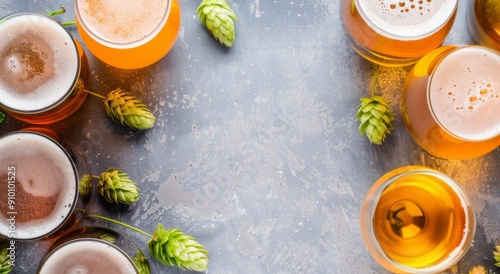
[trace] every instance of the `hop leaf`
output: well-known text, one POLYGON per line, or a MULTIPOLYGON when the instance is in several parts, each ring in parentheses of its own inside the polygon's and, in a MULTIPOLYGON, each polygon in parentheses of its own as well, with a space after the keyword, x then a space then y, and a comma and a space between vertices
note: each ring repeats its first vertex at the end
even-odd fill
POLYGON ((13 263, 8 255, 8 253, 7 246, 4 246, 0 251, 0 274, 8 274, 13 268, 13 263))
POLYGON ((361 123, 359 127, 359 131, 361 135, 366 134, 371 143, 378 144, 380 145, 393 128, 392 121, 395 119, 390 110, 388 103, 380 96, 374 96, 370 98, 360 98, 361 103, 358 107, 357 118, 361 123))
POLYGON ((469 274, 487 274, 486 269, 485 270, 484 266, 480 265, 478 265, 474 266, 474 267, 470 269, 469 274))
POLYGON ((111 203, 116 203, 129 204, 135 202, 139 200, 139 189, 136 185, 136 183, 130 180, 128 175, 122 171, 110 167, 107 171, 102 173, 99 180, 97 184, 99 194, 103 196, 105 200, 111 203))
POLYGON ((197 10, 199 18, 201 22, 216 39, 221 42, 224 46, 230 47, 233 45, 235 37, 235 28, 234 23, 237 19, 237 17, 226 0, 203 0, 199 6, 197 10))
POLYGON ((87 198, 91 195, 93 187, 92 176, 89 174, 83 174, 81 180, 80 178, 79 187, 79 193, 82 197, 87 198))
POLYGON ((139 250, 137 250, 137 257, 131 257, 132 260, 136 266, 139 271, 139 274, 150 274, 151 272, 149 261, 148 261, 143 253, 139 250))
POLYGON ((176 266, 184 270, 187 269, 202 272, 207 270, 209 261, 208 256, 207 258, 208 253, 203 246, 196 241, 193 237, 187 235, 175 228, 165 230, 162 224, 158 224, 157 228, 154 232, 153 238, 148 243, 148 247, 153 257, 165 265, 176 266))
POLYGON ((117 123, 141 130, 152 128, 156 120, 156 118, 142 101, 138 99, 131 93, 118 88, 118 89, 111 91, 106 97, 104 101, 105 110, 108 116, 117 123))

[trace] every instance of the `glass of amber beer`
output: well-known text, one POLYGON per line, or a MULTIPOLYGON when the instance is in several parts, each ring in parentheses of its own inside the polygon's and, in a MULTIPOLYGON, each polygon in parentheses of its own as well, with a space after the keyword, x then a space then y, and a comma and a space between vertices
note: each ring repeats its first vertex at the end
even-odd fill
POLYGON ((139 250, 137 246, 128 238, 122 234, 108 228, 95 226, 85 226, 74 230, 64 235, 53 243, 47 252, 43 257, 38 267, 37 274, 70 273, 79 273, 83 274, 98 273, 139 273, 137 268, 131 257, 135 256, 139 250))
POLYGON ((0 107, 16 119, 33 124, 49 124, 65 119, 76 111, 83 103, 87 95, 78 83, 88 83, 90 79, 88 63, 83 50, 79 44, 63 26, 51 18, 41 14, 27 13, 18 13, 7 16, 0 20, 0 81, 0 107))
POLYGON ((180 27, 180 5, 178 0, 75 0, 75 9, 77 28, 84 43, 95 56, 106 64, 123 69, 135 69, 148 66, 156 62, 168 53, 175 43, 180 27))
POLYGON ((405 124, 410 134, 419 145, 434 156, 450 159, 465 159, 479 157, 493 150, 500 145, 500 117, 497 110, 500 105, 500 79, 497 74, 500 69, 500 54, 496 51, 479 45, 461 46, 450 46, 441 47, 424 56, 412 69, 407 77, 403 92, 402 105, 402 111, 405 124))
POLYGON ((362 205, 361 212, 361 232, 368 250, 377 262, 390 271, 396 273, 440 273, 456 264, 463 256, 471 245, 475 232, 475 216, 467 196, 458 183, 448 176, 438 171, 422 166, 407 166, 392 170, 378 179, 368 192, 362 205))
POLYGON ((44 238, 61 229, 72 219, 78 196, 78 185, 79 181, 75 164, 67 150, 55 140, 43 134, 32 131, 24 130, 6 134, 0 137, 0 185, 3 189, 0 193, 0 237, 12 240, 32 240, 44 238))
POLYGON ((469 32, 471 36, 477 43, 500 50, 500 2, 496 0, 468 0, 466 12, 466 15, 469 32))
POLYGON ((384 66, 403 66, 415 63, 424 55, 442 44, 450 30, 454 21, 458 5, 458 0, 428 0, 424 1, 410 0, 341 0, 341 17, 352 48, 367 60, 384 66))

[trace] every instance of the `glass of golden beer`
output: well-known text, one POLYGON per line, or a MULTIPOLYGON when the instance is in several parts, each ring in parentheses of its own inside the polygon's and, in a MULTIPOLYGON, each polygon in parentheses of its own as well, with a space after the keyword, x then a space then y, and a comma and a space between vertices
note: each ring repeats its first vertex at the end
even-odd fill
POLYGON ((136 245, 128 238, 122 234, 110 229, 104 227, 90 226, 85 226, 72 231, 58 239, 51 245, 48 251, 43 257, 38 267, 37 274, 70 273, 79 273, 83 274, 98 273, 107 273, 111 274, 126 273, 140 273, 130 257, 136 256, 138 249, 136 245))
POLYGON ((357 52, 367 60, 385 66, 403 66, 415 63, 424 55, 442 44, 450 30, 454 21, 458 5, 458 0, 429 0, 425 1, 403 0, 398 1, 388 0, 341 0, 341 18, 351 46, 357 52))
POLYGON ((87 93, 80 89, 79 81, 89 84, 90 78, 88 63, 83 50, 80 45, 63 26, 51 18, 41 14, 29 13, 16 13, 0 19, 0 63, 0 107, 16 119, 33 124, 49 124, 65 119, 79 109, 85 100, 87 93))
POLYGON ((180 5, 178 0, 75 0, 75 9, 77 28, 84 43, 91 52, 99 59, 105 63, 118 68, 127 69, 135 69, 148 66, 156 62, 168 53, 175 43, 180 27, 180 5))
POLYGON ((500 50, 500 2, 493 0, 468 0, 466 12, 466 15, 469 32, 471 36, 477 43, 500 50))
POLYGON ((497 51, 481 46, 444 46, 437 49, 422 58, 412 69, 407 77, 403 92, 402 105, 402 111, 405 124, 410 134, 419 145, 432 155, 443 158, 452 159, 465 159, 479 157, 493 150, 500 145, 500 117, 497 110, 500 105, 500 79, 497 74, 500 69, 500 55, 497 51))
POLYGON ((48 237, 56 231, 58 231, 74 219, 73 212, 78 199, 78 185, 79 181, 75 164, 70 155, 58 142, 46 135, 32 131, 24 130, 6 134, 0 137, 0 185, 3 189, 0 193, 0 237, 12 240, 33 240, 48 237))
POLYGON ((390 271, 396 273, 436 273, 444 271, 457 263, 467 251, 471 244, 475 233, 475 216, 467 196, 458 183, 448 176, 430 168, 419 166, 406 166, 391 171, 381 177, 369 190, 362 205, 361 212, 361 232, 368 250, 377 262, 390 271))

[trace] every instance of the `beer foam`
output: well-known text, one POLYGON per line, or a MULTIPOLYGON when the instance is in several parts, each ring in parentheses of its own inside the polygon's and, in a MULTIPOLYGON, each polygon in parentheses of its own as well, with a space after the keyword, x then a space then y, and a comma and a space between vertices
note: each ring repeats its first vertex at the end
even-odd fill
POLYGON ((500 134, 500 117, 498 113, 498 106, 500 106, 500 80, 497 75, 500 70, 500 54, 481 46, 470 46, 456 50, 444 58, 435 69, 431 77, 428 88, 428 102, 434 117, 441 126, 456 137, 472 141, 486 140, 495 137, 500 134))
POLYGON ((138 273, 132 261, 124 252, 114 245, 104 241, 95 239, 85 238, 70 241, 60 246, 50 253, 39 268, 39 274, 47 273, 50 274, 56 273, 65 274, 70 274, 77 273, 81 274, 102 273, 112 274, 131 273, 138 273))
POLYGON ((104 41, 108 46, 115 47, 134 47, 145 43, 157 34, 168 18, 170 5, 170 1, 158 0, 139 1, 135 0, 76 0, 77 11, 76 12, 82 25, 95 40, 104 41), (127 45, 119 45, 117 44, 129 44, 127 45))
POLYGON ((23 111, 38 111, 47 108, 69 96, 72 90, 79 72, 79 55, 71 35, 60 25, 52 19, 42 15, 26 13, 13 15, 0 23, 0 74, 0 104, 14 110, 23 111))
MULTIPOLYGON (((28 132, 18 132, 5 135, 0 138, 0 176, 9 175, 9 183, 15 179, 15 186, 14 207, 5 212, 1 212, 0 223, 0 235, 10 236, 10 223, 6 220, 11 216, 15 216, 15 237, 19 239, 28 239, 37 238, 53 231, 72 213, 77 193, 78 177, 74 169, 74 164, 65 151, 53 141, 39 134, 28 132), (21 208, 39 207, 32 212, 20 212, 21 208), (47 201, 47 199, 53 198, 52 204, 40 204, 40 201, 47 201), (8 173, 10 167, 15 167, 14 173, 8 173), (26 215, 40 217, 30 220, 26 215), (43 218, 37 215, 38 212, 44 212, 43 218), (24 199, 32 199, 29 201, 20 201, 24 199)), ((2 186, 4 194, 9 189, 4 180, 2 186)), ((1 200, 0 204, 7 204, 7 200, 1 200)))
POLYGON ((452 17, 458 6, 458 0, 355 0, 356 7, 362 17, 368 25, 378 33, 389 38, 401 40, 417 40, 428 36, 439 30, 452 17))

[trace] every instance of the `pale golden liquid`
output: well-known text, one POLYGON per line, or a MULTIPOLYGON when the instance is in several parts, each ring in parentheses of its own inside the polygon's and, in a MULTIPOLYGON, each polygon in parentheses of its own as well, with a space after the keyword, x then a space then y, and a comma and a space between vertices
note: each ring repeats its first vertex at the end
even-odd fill
MULTIPOLYGON (((430 53, 420 60, 411 70, 407 78, 403 92, 402 110, 405 123, 409 132, 417 143, 430 153, 439 157, 455 159, 466 159, 481 156, 493 150, 499 145, 500 137, 495 138, 482 141, 476 141, 472 142, 457 138, 438 125, 433 116, 429 107, 427 99, 427 86, 430 75, 436 64, 448 54, 457 48, 456 46, 444 46, 430 53)), ((480 82, 479 77, 476 81, 480 82)))
POLYGON ((416 40, 401 40, 388 38, 381 35, 371 28, 367 24, 352 5, 352 0, 342 0, 341 15, 345 29, 356 44, 352 47, 365 58, 373 62, 384 65, 407 65, 407 62, 414 63, 422 56, 441 45, 452 27, 456 14, 456 10, 447 23, 434 33, 416 40))
POLYGON ((452 251, 458 247, 464 237, 467 221, 463 204, 452 188, 434 176, 422 174, 412 174, 398 179, 384 190, 377 205, 373 219, 373 229, 378 242, 388 257, 400 264, 415 268, 422 268, 435 265, 445 260, 452 251))
POLYGON ((470 4, 467 8, 467 19, 470 32, 472 36, 478 43, 500 50, 500 3, 496 5, 492 4, 496 1, 488 0, 470 0, 470 4))

